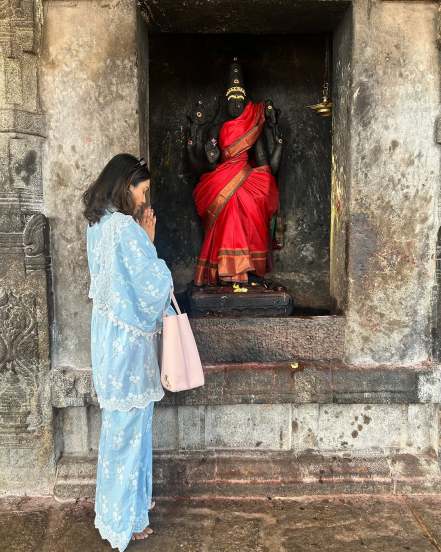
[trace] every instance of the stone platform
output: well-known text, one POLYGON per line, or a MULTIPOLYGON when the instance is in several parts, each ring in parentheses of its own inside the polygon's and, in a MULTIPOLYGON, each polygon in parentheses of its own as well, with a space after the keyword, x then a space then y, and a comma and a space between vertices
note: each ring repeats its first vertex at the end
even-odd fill
MULTIPOLYGON (((441 495, 413 497, 374 497, 365 495, 356 497, 339 496, 289 500, 229 500, 212 498, 208 500, 158 500, 149 520, 154 532, 147 540, 129 544, 127 551, 172 552, 309 552, 316 550, 331 552, 404 552, 408 550, 415 552, 432 552, 441 549, 441 495)), ((102 540, 94 525, 93 503, 86 501, 75 503, 60 504, 49 498, 9 498, 0 501, 0 540, 3 552, 104 552, 110 550, 108 542, 102 540)))
MULTIPOLYGON (((438 407, 441 389, 440 370, 435 366, 421 366, 368 369, 356 368, 337 361, 299 360, 288 363, 205 365, 206 386, 192 391, 167 395, 155 408, 153 431, 155 492, 162 496, 297 496, 307 494, 425 492, 441 490, 441 477, 438 460, 438 407)), ((61 371, 54 373, 53 396, 56 418, 63 435, 63 453, 58 465, 55 493, 60 499, 94 495, 96 459, 100 424, 100 411, 92 391, 90 371, 61 371)))

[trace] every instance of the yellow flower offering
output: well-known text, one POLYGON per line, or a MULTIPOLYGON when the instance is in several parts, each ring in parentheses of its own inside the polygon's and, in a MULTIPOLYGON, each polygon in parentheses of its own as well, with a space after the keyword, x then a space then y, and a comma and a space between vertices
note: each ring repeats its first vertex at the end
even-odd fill
POLYGON ((236 293, 244 293, 248 292, 248 288, 244 287, 241 287, 240 284, 235 283, 234 285, 233 283, 233 292, 236 293))

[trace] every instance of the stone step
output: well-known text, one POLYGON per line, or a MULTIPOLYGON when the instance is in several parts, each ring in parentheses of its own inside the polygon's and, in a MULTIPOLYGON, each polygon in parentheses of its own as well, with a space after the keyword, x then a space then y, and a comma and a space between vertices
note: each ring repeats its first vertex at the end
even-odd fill
MULTIPOLYGON (((286 403, 299 404, 315 403, 324 404, 392 404, 439 403, 441 399, 441 370, 437 365, 387 366, 368 367, 352 366, 337 360, 313 360, 294 357, 288 361, 252 363, 204 363, 205 385, 185 392, 173 393, 167 391, 160 406, 193 406, 231 404, 251 404, 255 403, 278 404, 286 403)), ((57 408, 98 405, 97 399, 93 389, 90 369, 77 370, 68 368, 54 368, 52 372, 52 405, 57 408)))
POLYGON ((285 318, 270 317, 260 318, 219 318, 213 317, 191 318, 191 323, 198 346, 202 361, 206 363, 235 363, 288 361, 299 358, 308 359, 344 359, 344 338, 345 318, 341 316, 294 316, 285 318))
MULTIPOLYGON (((441 480, 438 460, 434 454, 417 455, 403 454, 381 455, 366 457, 335 455, 323 455, 306 452, 297 456, 289 452, 206 451, 202 452, 155 452, 153 460, 154 496, 175 497, 226 496, 235 498, 242 497, 296 497, 306 495, 353 494, 406 494, 441 491, 441 480)), ((54 495, 60 499, 69 499, 87 496, 94 497, 95 489, 96 458, 68 456, 59 460, 54 495)))

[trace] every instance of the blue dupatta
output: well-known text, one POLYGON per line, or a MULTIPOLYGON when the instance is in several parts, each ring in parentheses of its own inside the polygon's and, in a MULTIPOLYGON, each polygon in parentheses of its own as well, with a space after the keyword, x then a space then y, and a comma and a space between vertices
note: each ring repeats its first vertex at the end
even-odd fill
POLYGON ((158 340, 162 325, 162 318, 165 311, 169 314, 175 313, 169 303, 173 284, 170 271, 165 262, 157 256, 156 248, 140 225, 131 216, 115 211, 108 210, 99 222, 87 228, 87 252, 91 280, 89 294, 93 301, 91 328, 91 350, 93 382, 101 408, 116 410, 128 410, 134 407, 144 408, 150 401, 158 401, 164 396, 158 363, 158 340))

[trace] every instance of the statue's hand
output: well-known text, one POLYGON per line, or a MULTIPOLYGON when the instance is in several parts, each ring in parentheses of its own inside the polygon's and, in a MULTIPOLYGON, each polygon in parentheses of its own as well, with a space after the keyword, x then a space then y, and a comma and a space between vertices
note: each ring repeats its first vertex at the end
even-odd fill
POLYGON ((273 131, 274 141, 275 139, 276 144, 283 144, 283 137, 282 132, 280 127, 277 122, 274 126, 273 131))
POLYGON ((267 99, 265 102, 265 117, 266 123, 269 127, 273 129, 277 126, 281 110, 275 107, 271 99, 267 99))
POLYGON ((267 125, 271 128, 273 128, 276 123, 277 125, 277 115, 276 110, 273 103, 271 99, 267 99, 266 101, 265 99, 265 118, 267 125))
POLYGON ((220 157, 220 148, 218 147, 216 138, 212 137, 205 145, 205 151, 207 158, 208 162, 212 165, 218 162, 218 161, 220 157))
POLYGON ((188 116, 188 118, 191 122, 191 125, 197 126, 205 124, 207 121, 207 116, 205 107, 203 104, 202 100, 198 100, 192 110, 188 116))

